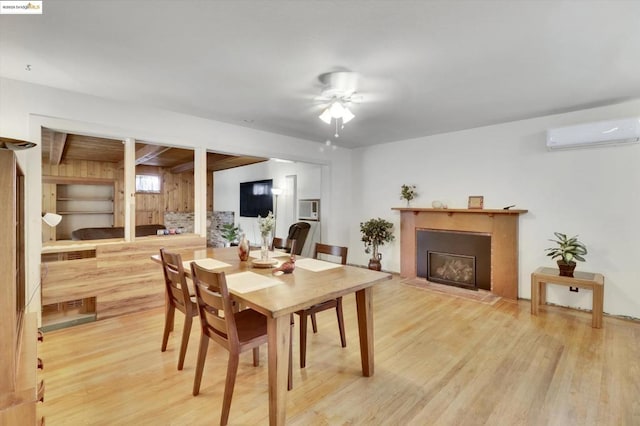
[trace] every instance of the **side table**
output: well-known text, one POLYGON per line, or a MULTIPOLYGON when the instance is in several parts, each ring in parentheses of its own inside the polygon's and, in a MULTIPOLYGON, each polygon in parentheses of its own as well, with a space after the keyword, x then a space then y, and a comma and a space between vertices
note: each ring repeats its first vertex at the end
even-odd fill
POLYGON ((591 289, 593 293, 592 316, 592 328, 602 328, 604 287, 604 276, 598 273, 582 272, 580 271, 574 272, 574 277, 559 276, 559 270, 555 268, 539 267, 531 275, 531 315, 538 315, 540 305, 546 304, 546 284, 554 284, 580 288, 591 289))

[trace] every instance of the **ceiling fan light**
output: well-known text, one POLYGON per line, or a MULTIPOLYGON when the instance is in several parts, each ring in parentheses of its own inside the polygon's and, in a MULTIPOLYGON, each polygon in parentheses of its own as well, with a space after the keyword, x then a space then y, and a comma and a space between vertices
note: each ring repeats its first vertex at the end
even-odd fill
POLYGON ((347 123, 352 120, 355 116, 349 109, 345 107, 344 110, 344 112, 342 116, 342 120, 343 124, 346 123, 347 123))
POLYGON ((332 117, 329 108, 326 108, 319 117, 321 120, 327 124, 331 124, 331 121, 332 117))
POLYGON ((330 108, 331 117, 336 119, 341 118, 342 118, 345 112, 345 109, 341 102, 335 102, 330 106, 329 110, 330 108))

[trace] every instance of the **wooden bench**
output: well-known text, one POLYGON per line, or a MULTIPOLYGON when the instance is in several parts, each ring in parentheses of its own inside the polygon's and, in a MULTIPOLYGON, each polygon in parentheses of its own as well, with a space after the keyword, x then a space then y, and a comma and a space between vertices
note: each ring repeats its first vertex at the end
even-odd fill
POLYGON ((592 316, 592 328, 602 328, 604 285, 604 276, 598 273, 582 272, 574 272, 574 277, 559 276, 559 270, 555 268, 540 267, 531 274, 531 315, 538 315, 539 311, 539 306, 546 304, 546 284, 554 284, 589 289, 593 291, 592 316))

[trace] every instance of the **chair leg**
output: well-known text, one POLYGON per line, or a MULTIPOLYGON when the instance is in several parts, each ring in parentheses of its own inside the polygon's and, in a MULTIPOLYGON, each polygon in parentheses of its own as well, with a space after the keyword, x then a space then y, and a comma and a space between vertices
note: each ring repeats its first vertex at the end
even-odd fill
POLYGON ((254 348, 253 349, 253 366, 255 367, 259 366, 259 356, 260 358, 259 351, 259 346, 258 346, 254 348))
POLYGON ((338 297, 340 298, 337 298, 336 310, 337 318, 339 329, 340 334, 341 344, 342 347, 346 347, 346 341, 344 321, 343 315, 342 302, 342 297, 338 297))
POLYGON ((161 351, 162 352, 166 351, 168 340, 169 335, 173 327, 174 318, 175 314, 175 307, 171 306, 166 309, 165 315, 165 321, 161 351))
POLYGON ((178 365, 178 370, 182 370, 183 366, 189 339, 192 326, 192 317, 189 315, 185 315, 185 320, 183 328, 179 358, 178 365))
POLYGON ((209 339, 206 335, 202 334, 201 336, 196 367, 194 382, 193 391, 193 396, 197 396, 199 393, 200 386, 207 352, 209 339))
POLYGON ((230 353, 228 363, 223 402, 220 425, 226 425, 228 422, 229 413, 238 368, 239 362, 239 355, 230 353))
POLYGON ((313 313, 311 315, 312 328, 314 333, 317 333, 317 326, 316 315, 317 314, 313 313))
POLYGON ((307 316, 306 312, 302 311, 300 315, 300 368, 305 368, 306 364, 306 349, 307 327, 307 316))

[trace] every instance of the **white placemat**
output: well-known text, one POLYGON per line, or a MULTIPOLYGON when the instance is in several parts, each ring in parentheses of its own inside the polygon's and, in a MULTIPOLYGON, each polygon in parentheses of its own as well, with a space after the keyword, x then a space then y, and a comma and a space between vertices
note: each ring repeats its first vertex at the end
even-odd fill
MULTIPOLYGON (((231 266, 230 264, 223 262, 210 258, 206 258, 204 259, 199 259, 193 260, 197 265, 203 268, 210 270, 222 268, 231 266)), ((190 270, 190 264, 192 261, 183 261, 183 268, 186 270, 190 270)))
MULTIPOLYGON (((284 257, 288 257, 291 255, 290 254, 283 251, 269 251, 269 258, 284 257)), ((249 252, 250 257, 259 259, 261 255, 261 251, 259 250, 254 250, 249 252)))
POLYGON ((295 261, 295 266, 315 272, 318 272, 335 268, 343 267, 339 264, 325 261, 309 258, 302 258, 304 259, 299 259, 295 261))
POLYGON ((269 287, 283 283, 280 280, 248 271, 238 273, 227 275, 226 278, 228 288, 239 293, 246 293, 269 287))

